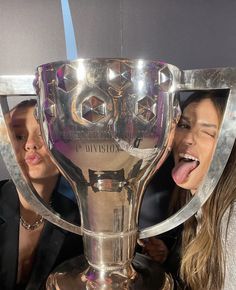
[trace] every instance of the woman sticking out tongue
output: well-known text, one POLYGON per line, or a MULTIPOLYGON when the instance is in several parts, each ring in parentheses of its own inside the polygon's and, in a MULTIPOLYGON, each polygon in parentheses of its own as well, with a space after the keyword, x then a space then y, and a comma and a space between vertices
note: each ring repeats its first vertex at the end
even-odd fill
POLYGON ((194 193, 207 172, 213 153, 215 146, 221 118, 214 104, 210 98, 205 98, 198 102, 193 102, 186 106, 178 125, 176 131, 173 148, 175 166, 172 171, 172 176, 176 184, 181 187, 189 190, 194 193))
MULTIPOLYGON (((176 184, 182 184, 188 177, 191 172, 199 165, 199 161, 188 157, 184 157, 180 159, 178 164, 173 168, 172 173, 172 177, 174 180, 176 184)), ((183 155, 185 155, 184 153, 183 155)))
MULTIPOLYGON (((182 229, 178 229, 177 233, 175 237, 176 241, 175 246, 168 251, 164 258, 168 257, 165 265, 179 280, 183 285, 183 289, 199 290, 200 289, 208 290, 212 289, 217 290, 225 290, 236 289, 235 268, 236 270, 236 250, 235 245, 236 221, 236 142, 223 173, 216 187, 211 195, 197 214, 185 222, 182 229)), ((214 90, 210 91, 197 91, 188 98, 182 105, 182 115, 177 127, 173 145, 174 167, 172 170, 172 176, 177 186, 175 188, 172 194, 171 209, 174 213, 186 204, 199 187, 209 168, 214 151, 224 110, 228 92, 224 90, 214 90)), ((149 245, 145 245, 146 251, 152 258, 159 257, 163 252, 163 242, 164 244, 164 236, 161 246, 150 241, 149 245)))

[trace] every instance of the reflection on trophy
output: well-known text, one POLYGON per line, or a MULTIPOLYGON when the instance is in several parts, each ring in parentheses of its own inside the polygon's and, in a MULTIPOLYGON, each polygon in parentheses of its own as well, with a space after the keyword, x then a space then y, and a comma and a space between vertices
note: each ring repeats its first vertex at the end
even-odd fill
POLYGON ((140 255, 134 255, 137 238, 145 238, 157 235, 176 227, 197 212, 213 191, 223 171, 235 140, 236 82, 236 68, 227 68, 181 71, 174 66, 156 61, 113 59, 98 59, 84 60, 80 59, 72 62, 60 62, 43 65, 38 68, 36 87, 40 97, 38 115, 45 140, 52 157, 60 169, 70 182, 75 192, 80 210, 82 225, 78 227, 67 222, 57 215, 53 215, 48 207, 42 203, 26 177, 22 175, 12 147, 13 141, 10 130, 7 126, 9 109, 5 101, 5 96, 32 95, 32 78, 0 76, 0 122, 3 137, 0 141, 0 150, 5 163, 16 186, 36 211, 51 222, 73 232, 83 235, 85 253, 85 257, 77 257, 64 263, 51 274, 47 283, 47 289, 172 289, 172 279, 154 262, 140 255), (164 161, 170 149, 176 122, 179 116, 179 109, 176 94, 180 91, 223 89, 229 89, 229 95, 215 152, 207 175, 190 202, 167 220, 139 232, 137 228, 138 215, 143 192, 148 181, 164 161))
MULTIPOLYGON (((54 159, 65 176, 69 179, 75 190, 80 210, 82 223, 81 228, 87 262, 77 261, 77 269, 72 270, 68 268, 66 273, 58 272, 51 275, 47 284, 49 289, 156 289, 157 285, 149 285, 144 278, 137 275, 131 262, 133 258, 138 235, 137 223, 140 204, 145 185, 161 164, 169 152, 176 123, 180 113, 176 96, 175 87, 179 80, 182 73, 176 67, 155 61, 134 60, 104 59, 85 60, 80 59, 72 62, 60 62, 43 65, 38 68, 38 88, 40 97, 39 114, 47 145, 54 159)), ((171 285, 171 280, 166 279, 166 284, 171 285)), ((167 276, 162 278, 164 283, 167 276)))

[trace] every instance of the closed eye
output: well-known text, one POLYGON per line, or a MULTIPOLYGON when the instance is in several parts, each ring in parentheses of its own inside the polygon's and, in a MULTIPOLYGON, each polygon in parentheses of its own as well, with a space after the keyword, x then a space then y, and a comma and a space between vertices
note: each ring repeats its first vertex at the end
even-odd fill
POLYGON ((216 136, 216 132, 204 131, 202 131, 203 133, 213 138, 217 137, 216 136))

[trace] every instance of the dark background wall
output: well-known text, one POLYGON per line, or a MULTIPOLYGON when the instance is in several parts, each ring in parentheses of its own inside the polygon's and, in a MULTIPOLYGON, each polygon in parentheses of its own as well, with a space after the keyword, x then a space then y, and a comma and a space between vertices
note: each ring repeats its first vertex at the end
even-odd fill
MULTIPOLYGON (((69 0, 77 43, 79 57, 121 57, 159 59, 175 65, 182 69, 236 66, 236 0, 230 0, 89 0, 69 0)), ((33 74, 37 65, 48 62, 66 59, 66 50, 60 0, 0 0, 0 75, 13 74, 33 74)), ((7 176, 4 166, 0 160, 0 179, 7 176)))

